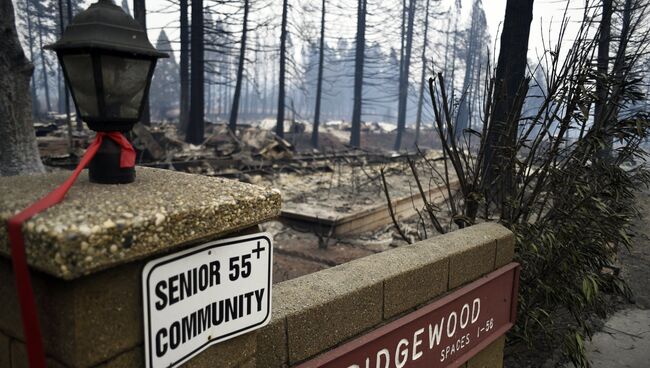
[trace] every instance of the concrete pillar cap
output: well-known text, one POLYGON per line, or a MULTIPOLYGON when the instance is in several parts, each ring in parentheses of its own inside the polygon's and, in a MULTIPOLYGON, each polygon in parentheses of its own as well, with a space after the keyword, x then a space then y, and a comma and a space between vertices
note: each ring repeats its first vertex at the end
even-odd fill
MULTIPOLYGON (((28 263, 31 267, 63 279, 71 279, 159 253, 166 253, 189 244, 218 237, 265 221, 278 215, 281 207, 280 193, 276 191, 232 180, 143 167, 138 167, 136 182, 126 185, 104 185, 90 183, 85 170, 67 195, 63 202, 32 218, 23 225, 28 263)), ((4 223, 0 228, 0 254, 9 257, 10 253, 5 221, 58 186, 69 176, 70 172, 60 171, 43 175, 4 177, 0 178, 0 219, 4 223)))

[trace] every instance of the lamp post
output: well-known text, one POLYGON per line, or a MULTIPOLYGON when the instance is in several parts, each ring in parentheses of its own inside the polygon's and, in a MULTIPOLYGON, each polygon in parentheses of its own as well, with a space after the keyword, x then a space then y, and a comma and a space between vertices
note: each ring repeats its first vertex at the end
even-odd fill
MULTIPOLYGON (((169 56, 158 51, 151 45, 144 30, 138 22, 109 0, 99 0, 87 9, 76 16, 65 30, 60 40, 45 47, 56 52, 72 94, 77 110, 90 129, 99 132, 117 132, 121 134, 130 131, 141 116, 157 59, 169 56)), ((89 165, 90 182, 106 184, 121 184, 133 182, 135 178, 135 169, 131 167, 121 167, 120 162, 122 147, 112 139, 104 139, 96 154, 89 165)))

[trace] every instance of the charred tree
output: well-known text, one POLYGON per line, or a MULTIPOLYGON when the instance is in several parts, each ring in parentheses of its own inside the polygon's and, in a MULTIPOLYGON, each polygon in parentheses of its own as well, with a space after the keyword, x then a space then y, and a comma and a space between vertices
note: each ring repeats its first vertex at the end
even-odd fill
MULTIPOLYGON (((146 22, 146 11, 145 0, 133 0, 133 14, 136 21, 138 21, 145 31, 145 33, 147 29, 146 22)), ((151 124, 150 117, 149 96, 146 96, 142 114, 140 121, 147 126, 151 124)))
POLYGON ((414 142, 417 146, 419 138, 421 123, 424 94, 425 87, 426 67, 427 61, 426 56, 427 44, 428 40, 429 16, 429 10, 430 0, 427 0, 426 3, 425 10, 424 35, 421 58, 422 66, 420 85, 416 118, 415 138, 414 142))
POLYGON ((190 44, 189 35, 188 4, 188 0, 180 0, 180 75, 180 96, 179 131, 183 134, 185 134, 187 130, 189 118, 189 99, 190 95, 189 86, 189 48, 190 44))
POLYGON ((255 116, 259 116, 262 114, 261 105, 261 90, 262 86, 261 81, 266 78, 262 78, 261 73, 261 51, 261 44, 258 36, 255 41, 255 45, 254 58, 255 61, 254 66, 254 76, 253 80, 255 81, 254 88, 254 97, 253 112, 255 116))
MULTIPOLYGON (((495 90, 493 100, 493 113, 489 122, 487 136, 485 142, 485 151, 482 166, 484 178, 483 182, 487 188, 496 187, 488 192, 488 200, 492 202, 500 199, 505 201, 512 189, 514 168, 512 160, 518 126, 518 119, 521 109, 516 106, 516 101, 522 102, 529 86, 525 78, 527 62, 528 43, 533 11, 533 0, 507 0, 503 30, 500 42, 500 50, 495 77, 495 90)), ((507 220, 510 216, 506 208, 503 218, 507 220)))
MULTIPOLYGON (((68 134, 68 149, 71 154, 73 150, 72 145, 72 125, 70 111, 70 103, 69 99, 70 97, 68 89, 67 83, 64 79, 63 83, 63 87, 64 103, 65 104, 64 109, 66 115, 66 119, 68 134)), ((63 35, 65 28, 64 15, 63 4, 63 0, 58 0, 60 31, 61 36, 63 35)), ((59 90, 59 100, 61 100, 61 90, 59 90)), ((68 1, 68 9, 70 9, 70 4, 68 1)))
MULTIPOLYGON (((632 14, 635 9, 635 0, 626 0, 623 7, 621 28, 618 45, 612 68, 612 72, 613 76, 608 76, 613 80, 609 83, 613 84, 610 96, 609 87, 606 83, 606 89, 603 93, 605 99, 601 101, 601 110, 598 117, 595 121, 598 128, 607 128, 614 121, 618 118, 622 97, 627 84, 627 77, 629 70, 629 59, 627 50, 633 30, 637 26, 632 24, 632 14)), ((605 147, 598 153, 601 158, 610 158, 613 154, 613 136, 607 135, 605 143, 605 147)), ((599 48, 599 57, 601 57, 599 48)), ((648 5, 640 5, 642 7, 648 5)), ((637 19, 637 25, 639 20, 637 19)))
POLYGON ((394 146, 394 150, 397 151, 401 148, 401 142, 403 133, 405 128, 409 79, 410 60, 412 49, 413 34, 415 11, 416 0, 409 0, 408 17, 408 24, 406 34, 406 40, 404 54, 404 60, 400 76, 398 110, 397 129, 396 140, 394 146))
MULTIPOLYGON (((71 21, 72 23, 73 15, 73 9, 72 0, 66 0, 67 6, 67 21, 68 25, 71 21)), ((76 130, 78 131, 82 131, 83 129, 83 122, 81 118, 81 115, 77 110, 75 115, 76 125, 76 130)), ((71 104, 75 109, 76 111, 76 105, 72 104, 71 104)), ((70 93, 69 89, 68 88, 68 93, 70 93)), ((77 3, 77 6, 79 6, 79 3, 77 3)))
POLYGON ((280 137, 284 137, 284 124, 285 102, 285 85, 286 63, 287 24, 288 0, 283 0, 283 6, 281 26, 280 46, 279 65, 279 77, 278 98, 276 126, 276 134, 280 137))
POLYGON ((321 19, 320 37, 319 46, 319 55, 318 68, 317 85, 315 106, 314 119, 311 141, 313 147, 317 149, 319 140, 318 136, 318 132, 320 120, 320 116, 322 92, 323 72, 324 61, 325 29, 326 4, 326 0, 322 0, 321 19))
POLYGON ((406 18, 407 10, 407 0, 402 0, 401 13, 401 17, 400 40, 400 53, 399 70, 398 87, 398 91, 401 81, 401 77, 403 68, 405 51, 405 42, 406 28, 407 16, 406 18))
POLYGON ((468 39, 468 46, 466 56, 465 71, 459 104, 459 108, 456 121, 455 130, 456 139, 462 140, 462 136, 466 128, 470 128, 472 116, 472 108, 475 96, 471 93, 481 81, 475 75, 480 72, 483 51, 482 40, 486 33, 486 29, 487 25, 482 5, 480 0, 475 0, 472 8, 471 22, 468 39))
MULTIPOLYGON (((626 60, 627 48, 631 38, 632 26, 632 14, 635 9, 637 3, 633 0, 625 0, 622 17, 621 34, 620 32, 619 43, 613 68, 617 80, 622 81, 626 70, 628 69, 628 60, 626 60)), ((648 5, 639 5, 639 10, 640 8, 648 5)))
POLYGON ((460 0, 457 0, 456 3, 455 10, 456 14, 454 18, 454 35, 452 43, 451 68, 451 79, 449 85, 449 90, 448 95, 450 96, 450 100, 454 102, 455 96, 455 75, 456 63, 458 47, 458 19, 460 16, 461 6, 462 4, 460 0))
POLYGON ((356 39, 355 58, 354 89, 353 110, 351 126, 351 130, 350 145, 354 147, 360 147, 360 131, 362 107, 363 76, 365 49, 365 39, 367 4, 367 0, 358 0, 358 13, 356 39))
MULTIPOLYGON (((25 10, 24 12, 27 25, 27 38, 29 50, 30 58, 33 62, 35 56, 34 54, 35 42, 33 33, 32 18, 32 13, 30 5, 31 1, 26 1, 22 4, 24 4, 25 10)), ((38 101, 36 92, 37 90, 36 82, 36 78, 32 75, 30 78, 31 82, 31 90, 32 112, 32 117, 36 117, 38 114, 38 101)))
POLYGON ((45 172, 41 161, 32 124, 32 110, 29 85, 34 69, 32 64, 25 56, 16 30, 13 5, 11 0, 0 0, 0 32, 4 35, 0 39, 0 66, 0 123, 0 136, 4 140, 0 147, 0 176, 31 174, 45 172))
MULTIPOLYGON (((65 79, 63 81, 63 93, 61 93, 65 95, 64 101, 65 105, 62 109, 65 111, 68 124, 70 121, 69 96, 69 93, 65 79)), ((60 35, 62 36, 65 29, 64 11, 63 0, 58 0, 60 35)), ((69 10, 70 3, 66 4, 69 10)), ((60 95, 59 97, 60 101, 61 99, 60 95)), ((62 105, 62 103, 59 104, 62 105)))
POLYGON ((242 32, 239 57, 235 89, 229 123, 229 128, 233 133, 236 131, 241 93, 243 75, 245 63, 245 57, 247 36, 247 32, 249 8, 249 0, 244 0, 244 11, 242 32))
MULTIPOLYGON (((611 95, 616 97, 612 100, 608 100, 605 109, 604 115, 601 119, 601 123, 605 124, 611 119, 616 119, 620 108, 619 105, 622 94, 621 92, 626 86, 625 80, 627 75, 630 70, 629 65, 630 60, 627 51, 628 45, 631 41, 631 35, 633 31, 638 25, 640 18, 637 18, 634 25, 632 23, 632 15, 633 11, 641 9, 646 5, 641 5, 636 9, 636 2, 633 0, 625 0, 622 16, 622 22, 618 45, 612 69, 614 87, 611 95)), ((611 146, 611 142, 607 145, 611 146)))
POLYGON ((38 30, 39 46, 41 63, 42 81, 42 87, 44 91, 46 106, 46 110, 47 112, 51 111, 51 107, 49 85, 47 68, 47 64, 44 51, 43 45, 43 34, 45 31, 43 21, 44 12, 43 5, 39 1, 35 1, 35 8, 37 16, 38 30))
POLYGON ((266 115, 267 113, 268 88, 268 76, 267 59, 266 55, 264 56, 263 57, 263 71, 262 76, 263 74, 262 107, 262 115, 266 115))
POLYGON ((612 5, 612 0, 602 0, 602 12, 599 33, 597 64, 597 70, 598 74, 596 82, 596 95, 597 97, 594 106, 594 121, 597 127, 601 125, 602 111, 608 95, 608 90, 606 81, 609 67, 609 55, 610 51, 611 31, 612 5))
POLYGON ((189 120, 186 136, 186 142, 197 145, 203 143, 204 137, 204 55, 203 32, 203 0, 192 0, 191 13, 192 18, 191 27, 191 93, 189 120))

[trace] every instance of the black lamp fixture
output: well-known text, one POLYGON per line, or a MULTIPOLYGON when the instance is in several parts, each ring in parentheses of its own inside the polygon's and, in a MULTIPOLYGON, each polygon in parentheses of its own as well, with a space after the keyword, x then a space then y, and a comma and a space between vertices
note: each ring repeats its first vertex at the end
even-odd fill
MULTIPOLYGON (((87 9, 77 15, 67 27, 59 41, 45 48, 56 51, 59 61, 63 68, 65 78, 70 88, 77 110, 90 129, 99 132, 128 132, 141 117, 157 59, 169 56, 155 49, 148 39, 146 32, 138 22, 110 0, 99 0, 87 9)), ((135 168, 120 168, 120 147, 110 139, 105 139, 88 167, 91 182, 111 184, 133 182, 135 178, 135 168)))

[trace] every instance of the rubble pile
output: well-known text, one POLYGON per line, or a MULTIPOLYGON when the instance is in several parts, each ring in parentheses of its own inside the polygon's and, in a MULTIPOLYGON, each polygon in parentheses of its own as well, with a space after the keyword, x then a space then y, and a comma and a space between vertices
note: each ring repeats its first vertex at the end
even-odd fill
MULTIPOLYGON (((284 207, 296 210, 307 209, 311 212, 333 217, 353 214, 386 204, 380 173, 383 168, 392 198, 408 197, 418 192, 405 159, 419 159, 417 153, 396 153, 382 147, 392 147, 395 134, 395 125, 378 122, 362 123, 362 149, 349 147, 350 123, 345 121, 330 121, 322 124, 319 134, 319 150, 311 146, 311 124, 306 121, 293 121, 285 124, 284 139, 275 134, 275 120, 268 119, 248 124, 240 124, 236 132, 231 131, 226 123, 206 123, 205 140, 201 145, 187 144, 179 133, 177 125, 152 123, 149 127, 138 122, 128 136, 137 152, 137 165, 175 170, 210 176, 229 177, 259 185, 279 189, 282 193, 284 207)), ((275 269, 276 281, 291 278, 406 243, 390 225, 362 233, 337 236, 325 234, 282 221, 272 221, 262 226, 273 233, 278 245, 275 269)), ((40 151, 45 163, 52 170, 74 168, 95 134, 83 124, 79 131, 73 117, 70 130, 66 117, 56 115, 35 123, 35 128, 40 151)), ((402 229, 412 241, 423 238, 423 221, 418 218, 403 218, 402 229)), ((418 162, 418 169, 427 180, 434 176, 423 162, 418 162)), ((429 149, 426 157, 433 158, 441 155, 440 151, 429 149)), ((432 130, 423 129, 420 138, 433 142, 427 135, 432 130)), ((440 184, 436 179, 422 184, 430 187, 440 184)), ((406 141, 414 134, 408 129, 404 136, 406 141)), ((438 166, 442 162, 429 161, 438 166)))

